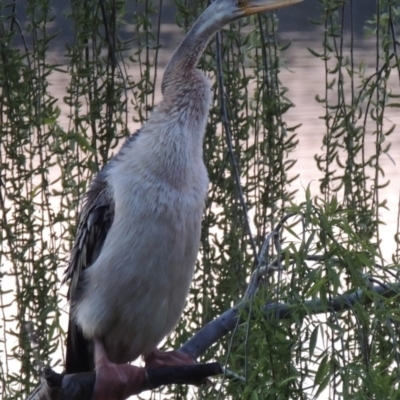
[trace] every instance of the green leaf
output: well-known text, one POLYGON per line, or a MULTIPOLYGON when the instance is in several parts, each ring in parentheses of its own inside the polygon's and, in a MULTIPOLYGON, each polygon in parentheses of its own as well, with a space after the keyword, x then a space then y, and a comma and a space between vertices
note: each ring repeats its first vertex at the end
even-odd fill
POLYGON ((314 381, 314 387, 318 386, 320 387, 319 392, 321 388, 321 384, 323 384, 326 378, 329 371, 329 356, 327 353, 322 359, 318 368, 314 381))
POLYGON ((319 329, 319 325, 317 325, 314 329, 310 337, 309 346, 309 353, 310 359, 313 357, 316 346, 316 345, 318 338, 319 329))

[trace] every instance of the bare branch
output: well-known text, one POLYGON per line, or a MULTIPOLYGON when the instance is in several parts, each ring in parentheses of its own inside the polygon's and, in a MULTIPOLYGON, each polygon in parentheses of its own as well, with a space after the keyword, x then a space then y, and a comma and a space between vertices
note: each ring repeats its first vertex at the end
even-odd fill
MULTIPOLYGON (((91 372, 66 375, 59 374, 48 368, 44 373, 41 385, 31 394, 27 400, 91 400, 96 377, 96 372, 91 372)), ((161 386, 173 384, 183 384, 198 385, 205 382, 208 377, 222 374, 222 368, 219 363, 210 363, 185 366, 150 368, 146 370, 147 378, 140 392, 157 388, 161 386)))
MULTIPOLYGON (((388 284, 380 284, 372 286, 368 289, 360 289, 337 296, 326 303, 319 299, 315 300, 309 300, 302 303, 302 309, 310 315, 332 312, 340 312, 349 310, 357 303, 364 305, 368 305, 377 300, 376 295, 381 296, 384 298, 392 298, 400 295, 400 281, 388 284)), ((270 315, 275 314, 277 319, 290 319, 295 309, 299 304, 291 305, 284 303, 273 303, 265 305, 265 314, 270 315)))

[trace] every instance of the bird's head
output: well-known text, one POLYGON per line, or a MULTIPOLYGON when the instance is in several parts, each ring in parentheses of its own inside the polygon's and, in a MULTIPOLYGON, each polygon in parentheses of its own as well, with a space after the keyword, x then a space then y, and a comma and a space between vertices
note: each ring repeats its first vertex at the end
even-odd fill
POLYGON ((234 21, 243 17, 267 11, 271 11, 301 2, 303 0, 214 0, 201 16, 199 20, 199 32, 215 32, 230 22, 234 21))
POLYGON ((215 0, 211 6, 214 10, 216 19, 227 20, 232 20, 262 12, 270 11, 295 4, 300 2, 303 0, 215 0))
MULTIPOLYGON (((177 80, 177 76, 171 73, 175 70, 180 72, 178 74, 181 78, 183 70, 190 70, 196 66, 201 55, 206 45, 213 35, 229 23, 241 18, 255 14, 275 10, 284 7, 299 3, 304 0, 214 0, 199 17, 183 41, 174 54, 167 66, 164 76, 162 87, 164 95, 170 76, 174 76, 177 80)), ((169 85, 174 88, 175 86, 171 84, 169 85)))

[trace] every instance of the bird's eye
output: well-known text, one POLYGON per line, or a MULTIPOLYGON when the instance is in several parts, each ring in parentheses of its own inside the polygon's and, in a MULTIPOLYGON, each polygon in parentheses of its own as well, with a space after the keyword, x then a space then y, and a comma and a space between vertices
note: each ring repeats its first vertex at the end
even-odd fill
POLYGON ((244 5, 244 1, 242 0, 237 0, 236 2, 236 6, 239 7, 243 7, 244 5))

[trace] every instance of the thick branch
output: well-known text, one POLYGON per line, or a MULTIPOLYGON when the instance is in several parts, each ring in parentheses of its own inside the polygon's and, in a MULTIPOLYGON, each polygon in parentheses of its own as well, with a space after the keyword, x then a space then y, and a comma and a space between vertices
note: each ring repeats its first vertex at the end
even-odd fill
MULTIPOLYGON (((49 369, 44 372, 42 384, 31 394, 27 400, 91 400, 96 377, 95 372, 82 373, 78 374, 62 375, 49 369)), ((205 381, 209 377, 222 374, 222 369, 219 363, 209 363, 186 366, 151 368, 146 370, 147 378, 140 392, 157 388, 161 386, 173 384, 185 384, 198 385, 205 381)))

